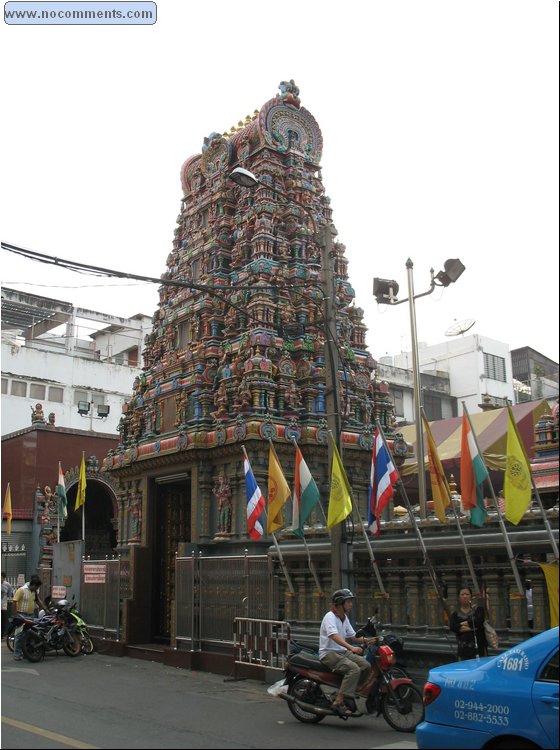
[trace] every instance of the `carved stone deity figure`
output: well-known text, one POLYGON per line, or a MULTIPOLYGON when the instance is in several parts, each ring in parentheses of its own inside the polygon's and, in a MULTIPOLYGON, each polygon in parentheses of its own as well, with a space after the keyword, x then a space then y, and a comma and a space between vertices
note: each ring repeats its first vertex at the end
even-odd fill
POLYGON ((213 493, 217 500, 218 518, 218 530, 217 535, 228 535, 231 531, 232 508, 231 499, 231 490, 229 481, 222 472, 219 476, 213 489, 213 493))
POLYGON ((39 403, 37 403, 34 408, 30 406, 32 413, 31 420, 32 424, 37 423, 45 423, 45 418, 42 405, 39 403))

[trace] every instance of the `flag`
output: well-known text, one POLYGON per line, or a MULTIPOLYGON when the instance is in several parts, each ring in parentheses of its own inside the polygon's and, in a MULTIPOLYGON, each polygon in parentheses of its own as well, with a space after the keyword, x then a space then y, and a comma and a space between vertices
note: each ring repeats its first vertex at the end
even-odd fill
POLYGON ((380 532, 380 519, 383 510, 394 494, 393 486, 398 480, 398 475, 386 446, 379 428, 376 428, 372 456, 370 479, 368 513, 368 523, 370 531, 378 537, 380 532))
POLYGON ((328 512, 327 527, 331 528, 345 520, 352 510, 352 503, 350 487, 342 463, 338 450, 331 434, 331 439, 333 442, 333 457, 331 471, 331 485, 328 512))
POLYGON ((320 494, 316 484, 310 472, 298 446, 296 444, 295 472, 294 476, 293 509, 292 525, 290 530, 297 536, 303 539, 304 535, 303 527, 314 507, 319 500, 320 494))
MULTIPOLYGON (((438 454, 436 445, 427 420, 423 414, 423 421, 425 426, 427 438, 430 477, 435 514, 442 523, 448 522, 444 511, 450 505, 451 499, 450 489, 438 454)), ((419 467, 419 471, 423 471, 425 467, 419 467)))
POLYGON ((259 520, 265 506, 265 502, 259 487, 254 476, 247 456, 245 454, 244 461, 244 468, 246 488, 247 514, 247 523, 249 536, 254 540, 258 541, 264 533, 263 527, 259 520))
POLYGON ((268 501, 267 520, 267 533, 272 534, 277 530, 284 526, 284 521, 282 509, 285 504, 290 497, 290 490, 283 473, 276 453, 271 443, 269 453, 268 501))
POLYGON ((531 469, 510 406, 508 406, 508 423, 506 457, 506 467, 504 481, 505 517, 512 523, 517 525, 523 516, 531 501, 531 469))
POLYGON ((61 462, 59 462, 59 467, 58 482, 56 490, 61 505, 62 513, 63 518, 66 519, 68 514, 67 511, 68 502, 67 499, 64 476, 61 467, 61 462))
POLYGON ((11 535, 11 523, 13 515, 12 514, 11 494, 10 483, 8 482, 6 490, 5 499, 3 509, 3 515, 6 519, 6 535, 11 535))
POLYGON ((79 482, 78 487, 75 505, 75 511, 85 504, 86 486, 87 486, 86 477, 86 473, 84 453, 82 455, 82 460, 80 468, 79 482))
POLYGON ((558 563, 551 564, 549 563, 538 563, 544 573, 547 585, 550 609, 550 629, 559 625, 559 570, 558 563))
POLYGON ((460 462, 461 494, 463 509, 470 510, 470 521, 474 526, 482 527, 487 514, 484 503, 483 484, 488 477, 488 472, 484 462, 478 451, 475 439, 465 410, 464 408, 462 427, 461 456, 460 462))

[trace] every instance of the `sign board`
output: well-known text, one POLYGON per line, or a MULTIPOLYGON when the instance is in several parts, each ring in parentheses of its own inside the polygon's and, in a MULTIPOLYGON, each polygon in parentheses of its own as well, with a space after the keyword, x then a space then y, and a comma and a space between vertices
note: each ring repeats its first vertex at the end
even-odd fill
POLYGON ((84 584, 93 583, 105 583, 106 579, 106 564, 96 564, 84 563, 83 568, 83 580, 84 584))
POLYGON ((51 595, 53 599, 64 599, 66 596, 66 587, 64 586, 56 585, 51 588, 51 595))

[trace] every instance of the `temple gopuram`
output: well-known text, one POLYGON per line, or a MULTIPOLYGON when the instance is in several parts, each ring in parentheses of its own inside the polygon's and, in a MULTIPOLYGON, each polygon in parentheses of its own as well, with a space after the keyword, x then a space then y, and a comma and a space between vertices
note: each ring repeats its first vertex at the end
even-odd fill
MULTIPOLYGON (((119 426, 120 444, 103 459, 101 473, 109 476, 116 495, 117 558, 101 584, 82 586, 82 609, 105 616, 111 601, 116 621, 102 635, 139 648, 144 644, 163 644, 166 660, 176 665, 178 653, 197 668, 220 649, 231 667, 233 644, 269 643, 289 621, 292 635, 316 636, 333 587, 343 572, 356 596, 355 617, 359 624, 375 613, 382 624, 406 639, 408 665, 426 666, 455 660, 456 645, 447 623, 459 590, 473 580, 457 524, 461 527, 484 602, 503 649, 549 627, 552 616, 544 574, 554 562, 550 535, 558 538, 557 485, 542 512, 532 504, 517 526, 508 525, 506 534, 515 556, 510 559, 497 512, 489 508, 483 528, 473 527, 457 503, 457 516, 441 521, 431 512, 413 523, 388 505, 380 535, 371 543, 359 519, 366 516, 374 427, 379 422, 389 439, 396 464, 404 460, 408 446, 393 430, 393 404, 366 347, 363 311, 355 305, 344 245, 338 239, 320 171, 322 135, 314 116, 302 107, 296 83, 283 81, 278 94, 228 132, 213 132, 203 140, 201 152, 187 159, 181 170, 183 196, 151 331, 145 341, 143 374, 137 378, 119 426), (288 530, 291 503, 285 505, 286 526, 255 542, 247 533, 244 449, 263 494, 267 496, 271 442, 290 486, 293 482, 296 442, 321 493, 301 539, 288 530), (329 532, 325 521, 330 491, 330 432, 339 445, 355 505, 351 516, 329 532), (269 636, 253 640, 232 635, 238 620, 273 623, 269 636), (523 580, 529 575, 532 583, 535 616, 529 621, 523 580), (336 560, 333 550, 346 551, 336 560)), ((252 645, 235 661, 256 659, 252 645)), ((549 447, 549 425, 543 423, 543 446, 549 447)), ((399 489, 394 505, 406 504, 399 489)))
MULTIPOLYGON (((329 496, 328 427, 329 381, 327 377, 325 343, 328 334, 335 338, 342 454, 355 499, 365 514, 375 419, 392 435, 393 409, 386 384, 376 380, 376 363, 366 349, 363 311, 355 305, 344 245, 336 239, 331 207, 321 177, 322 134, 314 116, 301 106, 298 87, 293 81, 280 83, 280 93, 227 133, 212 132, 203 142, 201 152, 187 159, 180 172, 183 196, 151 333, 145 342, 143 374, 136 380, 119 427, 121 443, 104 459, 103 468, 118 483, 118 553, 129 560, 133 591, 135 577, 142 577, 142 610, 156 609, 162 614, 146 638, 170 638, 173 629, 174 571, 176 554, 227 555, 266 554, 272 539, 254 542, 248 537, 242 445, 247 451, 255 476, 266 497, 269 441, 273 442, 288 482, 293 481, 296 440, 321 492, 321 505, 311 517, 307 537, 329 542, 324 516, 329 496), (254 190, 237 184, 230 176, 237 167, 259 178, 254 190), (325 289, 332 289, 330 328, 325 314, 325 289), (330 234, 327 271, 321 242, 327 230, 330 234)), ((300 540, 291 575, 310 577, 304 547, 300 540)), ((328 559, 320 567, 321 585, 330 591, 331 573, 328 559)))

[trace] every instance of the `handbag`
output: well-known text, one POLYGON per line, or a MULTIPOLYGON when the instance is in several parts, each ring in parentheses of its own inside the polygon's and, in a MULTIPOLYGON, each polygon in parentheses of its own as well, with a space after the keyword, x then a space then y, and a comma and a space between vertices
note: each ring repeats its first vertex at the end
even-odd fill
POLYGON ((497 634, 495 630, 490 623, 485 619, 483 625, 487 642, 492 648, 497 649, 499 646, 499 639, 497 634))

